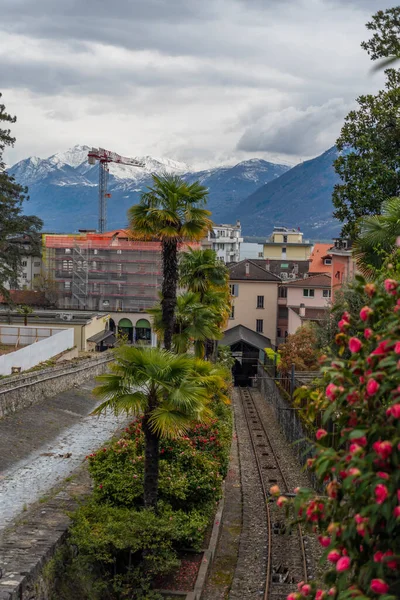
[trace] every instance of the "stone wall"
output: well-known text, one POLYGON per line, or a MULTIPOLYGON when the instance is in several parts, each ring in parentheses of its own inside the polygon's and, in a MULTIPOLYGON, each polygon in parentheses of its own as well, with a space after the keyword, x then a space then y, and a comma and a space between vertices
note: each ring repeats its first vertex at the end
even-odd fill
POLYGON ((79 385, 89 378, 94 377, 105 372, 112 359, 111 353, 104 353, 99 357, 71 362, 65 365, 43 369, 29 374, 23 374, 6 378, 0 381, 0 419, 41 401, 46 398, 54 396, 74 386, 79 385))

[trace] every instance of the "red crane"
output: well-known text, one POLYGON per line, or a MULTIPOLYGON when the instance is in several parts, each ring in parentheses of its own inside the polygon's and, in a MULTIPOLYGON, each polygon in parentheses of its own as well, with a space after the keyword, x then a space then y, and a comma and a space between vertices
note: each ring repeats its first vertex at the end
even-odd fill
POLYGON ((102 148, 92 148, 88 153, 88 161, 92 166, 98 160, 99 162, 99 232, 104 233, 106 229, 107 211, 107 198, 112 197, 107 191, 109 164, 110 162, 136 167, 145 167, 144 163, 138 160, 121 156, 114 152, 106 150, 102 148))

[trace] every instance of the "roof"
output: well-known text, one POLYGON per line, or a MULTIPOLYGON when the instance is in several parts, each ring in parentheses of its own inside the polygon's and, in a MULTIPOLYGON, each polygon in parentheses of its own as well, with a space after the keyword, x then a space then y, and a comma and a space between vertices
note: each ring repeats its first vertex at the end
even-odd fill
MULTIPOLYGON (((319 308, 305 307, 305 316, 299 318, 307 320, 324 320, 327 314, 328 308, 319 308)), ((298 307, 288 306, 292 310, 298 315, 300 316, 300 308, 298 307)))
POLYGON ((224 345, 231 346, 237 342, 242 341, 258 349, 263 349, 267 347, 272 349, 271 341, 270 339, 242 325, 238 325, 234 327, 225 331, 222 339, 218 342, 220 345, 224 345))
POLYGON ((313 275, 304 279, 285 282, 284 285, 291 287, 298 287, 305 288, 303 287, 312 288, 331 288, 331 276, 325 273, 317 275, 313 275))
POLYGON ((298 278, 302 279, 304 276, 304 274, 308 274, 309 268, 309 259, 302 260, 282 259, 270 259, 264 258, 262 259, 252 259, 252 263, 253 262, 258 265, 280 277, 281 277, 281 273, 296 274, 298 278))
POLYGON ((251 260, 246 259, 237 263, 233 263, 228 267, 230 280, 240 280, 257 281, 280 282, 280 278, 268 271, 262 266, 251 260), (248 265, 248 274, 246 274, 246 265, 248 265))
POLYGON ((332 244, 326 243, 316 243, 311 254, 310 259, 310 266, 309 271, 313 273, 331 273, 331 265, 324 265, 324 259, 332 246, 332 244))
MULTIPOLYGON (((46 297, 44 292, 41 292, 33 290, 11 290, 9 291, 11 302, 16 305, 24 305, 38 307, 45 307, 49 306, 49 302, 46 297)), ((0 304, 9 304, 8 298, 0 294, 0 304)))
MULTIPOLYGON (((80 311, 63 310, 61 309, 55 310, 37 309, 27 318, 36 326, 41 326, 41 324, 47 324, 54 323, 55 326, 60 325, 70 326, 77 325, 85 325, 90 322, 93 318, 101 318, 110 313, 103 313, 80 311)), ((2 307, 0 311, 0 322, 8 322, 11 317, 13 325, 24 321, 24 316, 13 309, 7 311, 5 307, 2 307)))
POLYGON ((107 341, 108 344, 112 345, 115 343, 116 339, 114 333, 114 332, 108 330, 104 330, 102 331, 97 333, 86 340, 89 342, 93 342, 97 344, 103 341, 107 341))

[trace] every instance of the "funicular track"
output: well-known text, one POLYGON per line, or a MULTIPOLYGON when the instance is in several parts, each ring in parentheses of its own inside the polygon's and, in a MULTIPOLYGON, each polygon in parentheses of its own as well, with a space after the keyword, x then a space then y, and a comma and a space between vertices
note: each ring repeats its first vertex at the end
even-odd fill
POLYGON ((238 388, 245 417, 265 502, 268 538, 267 543, 267 562, 265 578, 264 600, 284 600, 288 594, 296 589, 296 584, 301 581, 307 582, 310 578, 306 551, 307 541, 303 537, 300 525, 288 532, 286 527, 284 512, 276 504, 274 498, 268 493, 271 486, 278 485, 283 495, 291 493, 288 482, 260 415, 250 388, 238 388))

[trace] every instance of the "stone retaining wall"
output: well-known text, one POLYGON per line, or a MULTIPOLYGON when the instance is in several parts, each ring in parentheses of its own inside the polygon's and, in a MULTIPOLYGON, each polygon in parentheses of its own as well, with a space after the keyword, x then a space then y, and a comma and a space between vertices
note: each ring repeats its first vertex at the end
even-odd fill
POLYGON ((107 352, 98 357, 72 362, 61 366, 43 369, 29 374, 23 374, 6 378, 0 382, 0 419, 41 401, 46 398, 54 396, 97 375, 104 373, 112 359, 112 355, 107 352))

